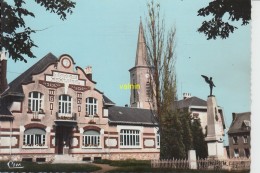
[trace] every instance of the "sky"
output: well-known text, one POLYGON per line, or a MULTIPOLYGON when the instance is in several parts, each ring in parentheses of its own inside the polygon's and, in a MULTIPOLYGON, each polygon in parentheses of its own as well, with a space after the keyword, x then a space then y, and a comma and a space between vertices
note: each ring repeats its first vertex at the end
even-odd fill
MULTIPOLYGON (((28 59, 28 63, 20 62, 8 61, 8 82, 14 80, 17 76, 50 52, 58 57, 63 54, 68 54, 72 56, 77 65, 83 67, 92 66, 93 74, 93 80, 97 82, 96 88, 103 92, 114 102, 119 106, 123 106, 130 103, 130 91, 120 89, 120 85, 129 83, 130 74, 128 70, 134 66, 137 43, 138 31, 140 20, 145 24, 147 13, 147 1, 141 0, 122 1, 122 0, 78 0, 72 15, 69 15, 65 21, 61 21, 57 15, 46 12, 44 8, 39 6, 32 2, 26 5, 31 11, 35 13, 36 18, 26 17, 27 25, 33 29, 42 30, 33 35, 33 39, 38 47, 33 49, 36 59, 28 59)), ((218 105, 223 108, 227 127, 231 124, 232 118, 232 112, 245 112, 250 111, 250 60, 251 54, 250 45, 250 25, 241 27, 239 22, 233 24, 239 28, 227 39, 207 40, 205 36, 197 32, 197 30, 205 18, 197 16, 197 11, 201 8, 206 6, 210 0, 197 1, 191 0, 160 0, 161 12, 165 20, 167 30, 175 25, 177 31, 176 38, 177 43, 176 47, 177 63, 176 63, 178 94, 179 99, 182 99, 182 93, 187 92, 194 96, 206 100, 209 93, 209 87, 205 82, 201 75, 211 76, 216 86, 213 90, 213 93, 216 97, 218 105)))

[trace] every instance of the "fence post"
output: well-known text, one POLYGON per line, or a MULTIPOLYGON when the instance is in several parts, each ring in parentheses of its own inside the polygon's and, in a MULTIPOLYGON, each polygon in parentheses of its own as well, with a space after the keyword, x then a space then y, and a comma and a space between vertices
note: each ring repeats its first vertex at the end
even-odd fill
POLYGON ((196 151, 194 150, 189 150, 188 153, 188 159, 189 165, 189 169, 197 169, 197 164, 196 155, 196 151))

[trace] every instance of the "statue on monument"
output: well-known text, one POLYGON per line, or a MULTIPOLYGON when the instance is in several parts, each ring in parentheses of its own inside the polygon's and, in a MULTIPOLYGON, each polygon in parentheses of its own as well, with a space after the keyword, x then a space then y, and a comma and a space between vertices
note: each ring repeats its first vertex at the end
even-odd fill
POLYGON ((213 82, 212 77, 208 78, 208 77, 204 75, 200 75, 205 79, 206 83, 208 83, 210 88, 210 95, 208 96, 212 96, 212 93, 213 87, 216 87, 213 82))

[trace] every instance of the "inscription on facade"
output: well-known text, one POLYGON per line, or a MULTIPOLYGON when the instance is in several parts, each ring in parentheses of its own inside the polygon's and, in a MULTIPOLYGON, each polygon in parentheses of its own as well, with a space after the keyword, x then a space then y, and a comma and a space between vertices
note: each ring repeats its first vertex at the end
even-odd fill
POLYGON ((68 84, 80 85, 83 86, 85 85, 85 81, 83 80, 78 79, 78 75, 74 74, 65 73, 59 72, 53 72, 53 75, 46 75, 46 81, 53 82, 68 84))

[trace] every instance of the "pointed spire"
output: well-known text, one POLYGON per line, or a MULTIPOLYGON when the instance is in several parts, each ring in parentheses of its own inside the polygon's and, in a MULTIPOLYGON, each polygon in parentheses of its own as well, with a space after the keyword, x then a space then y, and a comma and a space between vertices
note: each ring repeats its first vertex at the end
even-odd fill
POLYGON ((144 36, 144 32, 142 22, 141 16, 140 18, 139 31, 138 38, 136 54, 136 57, 135 66, 147 66, 147 54, 145 40, 144 36))

